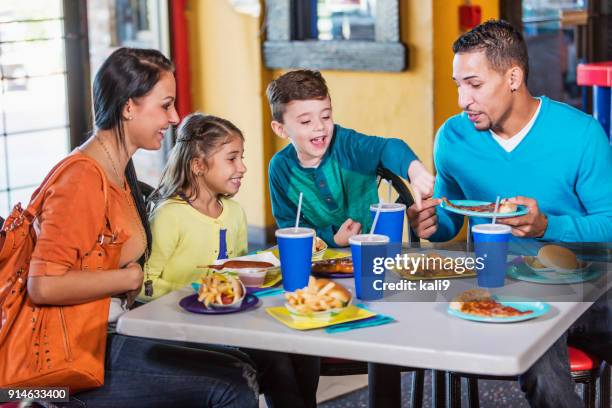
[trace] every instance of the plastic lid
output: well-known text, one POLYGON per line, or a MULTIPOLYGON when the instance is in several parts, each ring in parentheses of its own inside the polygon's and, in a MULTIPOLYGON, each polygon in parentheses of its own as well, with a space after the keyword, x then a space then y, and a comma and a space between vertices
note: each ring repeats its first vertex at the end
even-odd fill
POLYGON ((275 236, 280 237, 300 238, 314 236, 315 232, 314 229, 300 227, 296 228, 292 227, 290 227, 276 230, 275 236))
POLYGON ((501 224, 479 224, 472 227, 472 233, 493 234, 511 234, 511 227, 507 225, 501 224))
POLYGON ((389 236, 377 234, 359 234, 349 238, 349 243, 352 245, 385 244, 390 242, 389 236))

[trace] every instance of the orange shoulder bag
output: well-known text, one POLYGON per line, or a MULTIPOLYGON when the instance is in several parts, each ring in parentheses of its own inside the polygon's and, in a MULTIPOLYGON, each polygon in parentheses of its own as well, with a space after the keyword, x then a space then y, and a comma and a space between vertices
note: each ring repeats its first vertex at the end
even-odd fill
POLYGON ((96 243, 92 243, 92 249, 78 260, 72 269, 104 270, 117 268, 121 246, 104 238, 112 234, 108 215, 107 184, 105 175, 95 161, 83 155, 70 155, 54 167, 34 194, 28 206, 24 211, 18 203, 5 221, 0 236, 0 387, 17 387, 68 386, 71 393, 102 386, 104 381, 104 363, 109 305, 109 298, 71 306, 39 306, 32 303, 27 293, 27 284, 30 260, 36 243, 36 234, 33 223, 42 210, 45 193, 63 171, 74 162, 85 160, 92 162, 102 177, 105 203, 105 227, 96 243))

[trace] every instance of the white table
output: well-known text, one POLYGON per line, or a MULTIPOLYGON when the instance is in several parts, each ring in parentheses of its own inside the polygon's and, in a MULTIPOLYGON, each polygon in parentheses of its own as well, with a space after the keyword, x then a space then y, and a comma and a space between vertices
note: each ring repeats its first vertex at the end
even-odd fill
MULTIPOLYGON (((524 373, 593 302, 550 302, 551 310, 547 315, 536 319, 514 324, 487 324, 462 320, 448 315, 446 311, 448 304, 444 302, 372 302, 367 304, 372 310, 393 316, 398 322, 391 324, 327 335, 323 330, 301 331, 292 330, 273 319, 263 310, 268 307, 282 305, 284 301, 282 295, 262 298, 260 306, 247 312, 214 316, 189 313, 178 305, 179 300, 194 292, 187 287, 124 314, 118 321, 117 332, 127 335, 170 340, 218 344, 349 359, 379 363, 469 373, 508 376, 524 373)), ((605 293, 612 285, 612 268, 607 263, 593 263, 594 267, 604 271, 601 277, 584 285, 583 290, 591 293, 591 297, 605 293)), ((512 281, 512 285, 537 293, 547 290, 549 285, 541 285, 512 281)), ((454 285, 474 286, 474 279, 461 279, 452 281, 454 285)), ((341 283, 352 289, 353 279, 342 279, 341 283)))

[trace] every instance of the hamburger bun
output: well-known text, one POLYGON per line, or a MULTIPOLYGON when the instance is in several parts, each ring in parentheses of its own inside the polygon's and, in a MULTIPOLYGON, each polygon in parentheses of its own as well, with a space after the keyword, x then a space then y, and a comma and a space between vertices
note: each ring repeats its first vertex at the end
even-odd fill
POLYGON ((450 304, 450 308, 460 311, 464 302, 474 302, 479 301, 488 300, 492 298, 491 294, 487 291, 483 289, 469 289, 456 296, 450 304))
POLYGON ((331 283, 333 285, 331 289, 325 293, 332 297, 337 299, 344 304, 348 304, 350 301, 352 296, 350 292, 346 288, 339 284, 333 281, 323 278, 319 278, 321 279, 316 279, 316 287, 319 291, 329 284, 331 283))
POLYGON ((538 250, 537 258, 540 263, 546 267, 556 269, 573 270, 579 268, 579 263, 575 254, 569 249, 556 245, 545 245, 538 250))
POLYGON ((234 295, 234 299, 232 303, 234 303, 244 298, 245 296, 244 290, 244 286, 239 279, 231 276, 228 276, 228 280, 232 285, 234 295))

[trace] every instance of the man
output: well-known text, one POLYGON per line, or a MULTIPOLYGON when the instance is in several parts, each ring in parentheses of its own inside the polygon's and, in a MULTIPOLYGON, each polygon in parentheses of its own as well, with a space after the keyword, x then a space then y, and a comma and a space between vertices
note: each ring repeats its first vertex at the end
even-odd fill
MULTIPOLYGON (((510 226, 514 236, 545 241, 584 242, 612 242, 612 150, 600 124, 591 117, 569 106, 544 97, 534 98, 527 89, 528 63, 527 48, 521 33, 504 21, 488 21, 460 37, 454 44, 453 78, 457 85, 462 113, 447 120, 439 130, 435 142, 434 157, 437 173, 433 198, 424 201, 420 211, 413 205, 409 210, 411 225, 419 237, 435 241, 445 241, 453 238, 461 229, 464 218, 436 208, 441 198, 495 201, 497 196, 509 197, 511 202, 525 205, 530 210, 527 215, 496 220, 510 226)), ((581 405, 570 378, 565 334, 521 378, 521 386, 533 407, 572 407, 581 405)), ((610 312, 604 295, 582 318, 588 320, 582 328, 581 335, 596 330, 581 346, 609 360, 612 347, 610 340, 610 312)))

